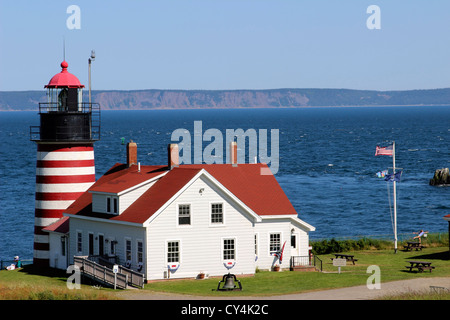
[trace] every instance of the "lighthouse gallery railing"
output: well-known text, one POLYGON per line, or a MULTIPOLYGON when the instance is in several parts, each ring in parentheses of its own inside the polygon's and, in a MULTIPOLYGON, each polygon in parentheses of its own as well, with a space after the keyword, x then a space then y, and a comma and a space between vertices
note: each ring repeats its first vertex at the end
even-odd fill
MULTIPOLYGON (((49 102, 45 103, 39 103, 39 114, 60 115, 66 114, 67 115, 90 115, 89 134, 86 140, 93 140, 95 141, 100 139, 100 105, 97 103, 78 103, 77 108, 73 109, 66 106, 62 106, 54 102, 49 102)), ((64 140, 67 135, 67 132, 71 132, 74 128, 69 124, 62 125, 55 127, 55 140, 64 140)), ((41 126, 30 126, 30 141, 39 141, 42 137, 41 126)))

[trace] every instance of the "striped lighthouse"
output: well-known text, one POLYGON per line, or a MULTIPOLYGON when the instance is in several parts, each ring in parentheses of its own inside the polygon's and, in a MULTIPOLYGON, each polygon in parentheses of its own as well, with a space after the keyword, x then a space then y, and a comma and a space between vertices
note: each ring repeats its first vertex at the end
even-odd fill
POLYGON ((82 103, 82 90, 85 86, 80 83, 77 77, 67 71, 68 63, 64 60, 61 64, 61 72, 52 77, 46 86, 48 101, 39 104, 40 126, 34 126, 30 128, 31 140, 37 142, 36 183, 33 264, 42 267, 49 266, 50 259, 49 252, 49 234, 41 230, 62 218, 64 210, 95 182, 94 142, 100 138, 100 107, 96 103, 82 103))

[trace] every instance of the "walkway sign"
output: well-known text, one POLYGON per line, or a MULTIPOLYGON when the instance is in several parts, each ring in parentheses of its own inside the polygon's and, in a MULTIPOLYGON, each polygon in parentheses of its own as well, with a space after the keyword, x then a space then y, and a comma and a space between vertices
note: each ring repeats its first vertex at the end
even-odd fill
POLYGON ((340 270, 341 272, 341 266, 346 266, 346 264, 347 260, 345 259, 340 258, 336 258, 334 259, 333 260, 333 266, 337 266, 338 268, 338 272, 341 273, 340 270))
POLYGON ((117 276, 118 270, 119 272, 119 267, 118 265, 114 265, 113 267, 114 279, 114 290, 116 290, 117 276))

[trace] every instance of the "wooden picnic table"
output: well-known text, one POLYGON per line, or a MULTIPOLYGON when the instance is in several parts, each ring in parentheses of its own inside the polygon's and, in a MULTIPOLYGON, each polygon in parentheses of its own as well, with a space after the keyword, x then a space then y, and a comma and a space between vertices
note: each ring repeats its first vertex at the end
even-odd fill
POLYGON ((422 246, 420 242, 412 241, 414 242, 407 242, 407 245, 403 247, 408 251, 411 250, 411 252, 414 248, 417 252, 417 250, 421 250, 426 247, 422 246))
MULTIPOLYGON (((354 255, 350 255, 346 254, 337 253, 335 254, 334 254, 336 259, 345 259, 353 262, 353 265, 355 265, 355 262, 359 260, 357 259, 356 258, 355 260, 354 255)), ((331 258, 332 260, 335 258, 331 258)))
POLYGON ((422 272, 425 270, 430 270, 430 273, 435 267, 430 265, 433 263, 426 261, 407 261, 411 264, 410 265, 405 267, 408 268, 410 272, 414 269, 416 269, 420 272, 422 272))

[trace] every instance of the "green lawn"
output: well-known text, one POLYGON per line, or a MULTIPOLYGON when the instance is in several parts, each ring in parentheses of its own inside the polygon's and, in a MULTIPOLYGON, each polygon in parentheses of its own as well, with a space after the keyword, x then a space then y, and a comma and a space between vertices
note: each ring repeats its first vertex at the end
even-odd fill
MULTIPOLYGON (((431 247, 420 251, 406 252, 400 251, 394 255, 393 250, 368 250, 351 252, 358 260, 355 266, 351 265, 341 268, 341 274, 337 273, 338 268, 332 265, 331 254, 319 256, 323 263, 323 273, 317 272, 292 272, 288 271, 276 272, 260 271, 253 276, 244 277, 237 275, 243 286, 243 291, 223 292, 214 291, 220 279, 216 278, 201 280, 174 280, 146 283, 144 290, 197 295, 210 295, 214 296, 277 295, 360 285, 365 285, 370 274, 366 273, 368 265, 376 265, 380 267, 381 277, 381 283, 391 281, 421 277, 450 277, 450 256, 448 247, 431 247), (432 273, 428 271, 422 273, 408 272, 406 268, 407 260, 430 260, 435 268, 432 273)), ((67 274, 63 271, 54 271, 43 273, 29 266, 22 269, 12 271, 0 270, 0 300, 9 299, 55 299, 59 300, 72 299, 116 299, 113 289, 97 289, 87 285, 83 285, 81 290, 69 290, 66 286, 67 274)))
POLYGON ((215 278, 203 280, 174 280, 148 283, 144 289, 159 292, 185 293, 200 295, 224 296, 231 295, 235 296, 242 295, 275 295, 352 286, 365 285, 370 274, 366 272, 369 265, 378 265, 381 273, 381 282, 391 281, 421 277, 450 277, 450 256, 448 247, 435 247, 427 248, 422 251, 404 252, 399 250, 395 255, 393 250, 369 250, 352 252, 358 260, 355 266, 351 264, 341 268, 341 274, 338 273, 338 268, 333 266, 330 258, 335 256, 329 254, 319 256, 323 263, 323 273, 317 272, 292 272, 288 271, 276 272, 259 272, 249 277, 238 277, 242 284, 244 291, 222 292, 213 291, 217 286, 219 279, 215 278), (431 261, 435 268, 432 273, 428 271, 421 273, 407 271, 404 266, 408 265, 407 260, 422 260, 431 261))
POLYGON ((23 268, 10 271, 4 270, 0 270, 0 300, 103 300, 116 299, 111 289, 100 289, 92 287, 88 285, 82 285, 81 290, 71 290, 67 288, 67 280, 69 275, 62 270, 51 269, 47 270, 37 269, 30 265, 28 265, 23 268))

